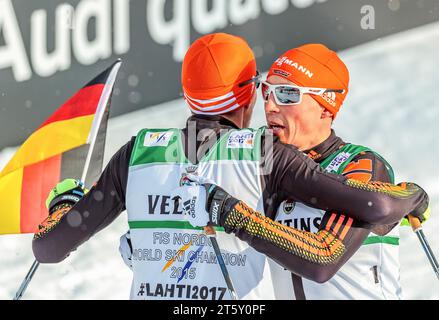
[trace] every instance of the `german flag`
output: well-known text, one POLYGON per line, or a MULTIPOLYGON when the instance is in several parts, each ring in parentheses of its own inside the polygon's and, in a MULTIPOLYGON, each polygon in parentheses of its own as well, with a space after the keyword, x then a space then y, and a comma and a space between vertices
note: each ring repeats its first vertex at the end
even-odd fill
POLYGON ((119 60, 86 85, 50 116, 24 143, 0 173, 0 234, 10 234, 35 233, 39 223, 46 219, 48 214, 45 205, 45 200, 52 188, 61 180, 69 178, 85 179, 85 185, 89 187, 98 178, 102 169, 107 123, 112 92, 116 76, 121 64, 119 60))

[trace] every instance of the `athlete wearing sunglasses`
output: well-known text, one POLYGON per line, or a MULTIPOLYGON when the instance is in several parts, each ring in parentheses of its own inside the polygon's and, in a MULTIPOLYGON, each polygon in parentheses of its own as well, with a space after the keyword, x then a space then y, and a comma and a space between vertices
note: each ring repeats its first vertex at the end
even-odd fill
MULTIPOLYGON (((328 93, 328 89, 319 89, 307 87, 300 87, 290 80, 277 75, 269 75, 266 82, 262 82, 262 94, 265 101, 265 109, 267 124, 273 132, 283 143, 296 146, 301 151, 308 150, 328 138, 331 132, 331 127, 334 115, 328 110, 323 107, 315 98, 317 97, 322 99, 327 98, 328 93)), ((345 90, 329 90, 334 95, 335 91, 340 92, 345 90)))
MULTIPOLYGON (((393 182, 393 170, 386 160, 369 148, 344 142, 332 129, 332 124, 347 95, 349 83, 349 71, 337 54, 320 44, 310 44, 288 51, 274 63, 268 74, 267 80, 262 82, 262 95, 265 101, 265 110, 268 125, 283 143, 293 145, 306 154, 328 172, 342 174, 347 177, 366 182, 372 181, 393 182)), ((364 241, 355 254, 337 272, 327 283, 319 284, 289 273, 281 267, 274 266, 272 276, 277 285, 279 298, 312 299, 402 299, 402 292, 399 277, 399 227, 394 225, 376 225, 368 231, 363 228, 351 228, 350 232, 357 235, 362 234, 364 241)), ((300 229, 315 231, 321 223, 323 217, 331 213, 312 209, 292 201, 286 201, 278 207, 275 220, 289 226, 296 226, 300 229)), ((346 221, 334 219, 331 229, 339 231, 345 227, 346 221)))

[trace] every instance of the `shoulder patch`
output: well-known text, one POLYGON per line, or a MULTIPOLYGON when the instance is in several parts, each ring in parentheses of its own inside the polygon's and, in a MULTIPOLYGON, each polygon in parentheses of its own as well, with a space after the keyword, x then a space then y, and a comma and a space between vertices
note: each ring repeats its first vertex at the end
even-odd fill
POLYGON ((146 147, 167 147, 169 144, 173 135, 173 132, 165 131, 167 132, 148 132, 145 136, 144 144, 142 144, 146 147))
POLYGON ((343 173, 347 174, 351 173, 355 171, 360 171, 372 173, 373 169, 373 163, 371 159, 359 159, 348 164, 343 173))
POLYGON ((251 131, 247 130, 244 130, 240 131, 232 132, 228 138, 227 144, 227 148, 230 149, 237 149, 242 148, 247 149, 251 149, 254 147, 255 137, 255 133, 251 131))
POLYGON ((335 171, 333 172, 337 172, 342 164, 349 159, 349 157, 353 154, 346 152, 341 152, 341 153, 337 155, 337 157, 332 160, 330 164, 326 167, 325 171, 330 172, 335 171))

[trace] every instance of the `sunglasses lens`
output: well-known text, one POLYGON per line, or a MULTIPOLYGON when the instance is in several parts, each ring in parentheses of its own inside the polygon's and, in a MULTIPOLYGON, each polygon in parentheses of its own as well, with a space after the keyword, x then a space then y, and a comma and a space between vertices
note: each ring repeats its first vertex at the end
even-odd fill
POLYGON ((286 87, 277 87, 275 91, 277 99, 282 103, 285 104, 297 104, 300 100, 300 91, 298 88, 294 88, 285 86, 286 87))

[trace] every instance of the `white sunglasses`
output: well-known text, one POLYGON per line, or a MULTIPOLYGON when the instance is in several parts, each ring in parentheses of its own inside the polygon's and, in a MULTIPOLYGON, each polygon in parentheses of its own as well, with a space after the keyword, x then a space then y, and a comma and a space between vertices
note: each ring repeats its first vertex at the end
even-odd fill
POLYGON ((261 81, 262 88, 261 89, 262 95, 265 101, 268 101, 271 93, 273 93, 273 95, 277 104, 285 106, 297 105, 301 103, 304 94, 309 94, 321 96, 325 93, 333 92, 336 93, 344 93, 346 90, 338 89, 327 89, 321 88, 301 87, 292 85, 280 84, 275 85, 268 83, 264 81, 261 81))

